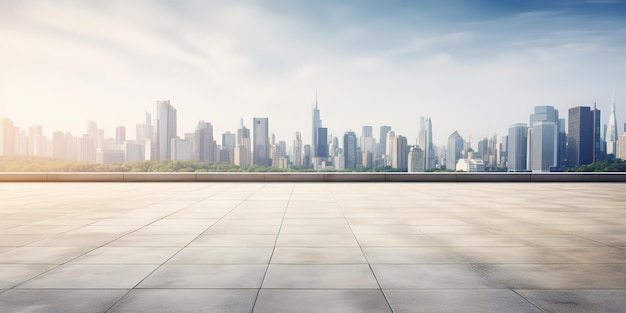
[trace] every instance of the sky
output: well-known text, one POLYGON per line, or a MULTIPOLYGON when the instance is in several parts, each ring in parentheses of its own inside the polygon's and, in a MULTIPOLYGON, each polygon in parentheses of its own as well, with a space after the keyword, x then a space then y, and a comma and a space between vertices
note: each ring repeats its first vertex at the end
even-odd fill
POLYGON ((156 117, 156 100, 169 99, 178 112, 178 135, 194 131, 199 120, 211 121, 219 145, 223 131, 236 132, 241 118, 251 128, 253 117, 269 117, 270 132, 291 144, 298 130, 306 143, 310 145, 312 110, 317 95, 323 126, 340 139, 348 129, 360 135, 362 125, 373 125, 376 138, 380 125, 388 125, 413 144, 418 136, 420 116, 432 118, 434 144, 445 145, 450 134, 456 130, 467 140, 471 136, 474 144, 483 137, 504 136, 512 123, 527 123, 535 105, 553 105, 564 119, 570 107, 596 105, 602 112, 602 121, 607 124, 613 93, 620 133, 626 118, 626 3, 622 1, 489 1, 439 0, 406 1, 374 0, 352 1, 235 0, 221 1, 32 1, 2 0, 0 6, 0 117, 10 117, 21 129, 43 124, 46 135, 58 130, 80 135, 86 132, 88 119, 96 121, 107 137, 113 137, 116 125, 126 126, 129 139, 135 138, 135 125, 143 122, 146 111, 156 117))

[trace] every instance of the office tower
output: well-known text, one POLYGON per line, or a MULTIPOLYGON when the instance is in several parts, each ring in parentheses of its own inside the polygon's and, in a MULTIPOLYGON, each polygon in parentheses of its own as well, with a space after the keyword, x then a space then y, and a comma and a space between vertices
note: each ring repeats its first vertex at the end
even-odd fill
POLYGON ((567 159, 568 167, 572 168, 579 167, 583 165, 593 163, 595 151, 596 151, 594 141, 596 141, 599 130, 599 125, 595 125, 596 117, 600 114, 594 115, 589 107, 582 107, 578 107, 570 108, 568 112, 569 118, 567 140, 567 159))
POLYGON ((177 112, 175 108, 170 105, 170 100, 164 100, 160 101, 157 101, 157 123, 156 127, 157 131, 156 150, 156 160, 168 160, 173 159, 171 156, 171 141, 177 137, 177 112))
POLYGON ((222 134, 221 148, 219 152, 220 155, 219 160, 220 163, 234 164, 234 152, 237 142, 236 135, 228 131, 222 134))
POLYGON ((100 147, 99 138, 99 132, 96 121, 90 120, 88 122, 86 134, 91 138, 94 140, 95 147, 98 148, 100 147))
POLYGON ((296 132, 295 136, 297 137, 293 140, 293 145, 291 153, 291 161, 294 167, 303 167, 303 151, 302 140, 300 132, 296 132))
MULTIPOLYGON (((316 92, 315 106, 313 110, 312 121, 312 144, 311 142, 313 154, 312 157, 324 157, 317 154, 319 150, 317 147, 317 143, 319 142, 319 138, 318 136, 319 132, 318 129, 322 127, 322 121, 320 118, 320 112, 318 108, 318 103, 317 94, 316 92)), ((324 138, 324 142, 328 142, 326 138, 324 138)))
POLYGON ((53 146, 52 150, 53 158, 58 159, 67 159, 67 147, 65 135, 63 132, 59 131, 55 131, 53 134, 53 146))
POLYGON ((361 165, 365 168, 373 168, 374 164, 374 155, 372 152, 368 151, 361 151, 362 156, 361 159, 361 165))
POLYGON ((553 171, 559 167, 559 151, 560 147, 559 142, 559 116, 558 111, 551 106, 535 106, 534 113, 530 115, 527 139, 527 169, 532 171, 543 172, 553 171))
POLYGON ((446 169, 453 170, 454 172, 457 161, 461 158, 461 156, 464 146, 464 141, 460 134, 456 130, 449 136, 448 140, 446 152, 446 169))
POLYGON ((188 139, 183 139, 176 137, 171 139, 170 144, 170 150, 171 148, 170 154, 171 160, 176 160, 183 161, 192 160, 192 156, 193 152, 192 147, 192 141, 188 139))
POLYGON ((15 148, 15 129, 12 120, 5 118, 0 118, 0 156, 9 156, 14 154, 15 148))
POLYGON ((607 147, 606 151, 607 155, 612 155, 613 159, 615 156, 616 146, 618 138, 618 134, 617 123, 615 112, 615 103, 614 96, 613 94, 611 109, 609 117, 608 126, 608 130, 606 138, 607 147))
POLYGON ((317 128, 317 141, 315 147, 317 150, 315 153, 315 157, 324 159, 329 157, 328 135, 327 128, 322 127, 318 127, 320 128, 317 128))
POLYGON ((558 132, 559 130, 558 151, 558 168, 563 169, 567 168, 567 142, 566 123, 564 118, 560 118, 559 121, 558 132))
POLYGON ((605 141, 607 129, 607 124, 602 127, 600 110, 596 109, 596 103, 594 103, 594 108, 591 112, 594 124, 593 125, 594 132, 593 137, 593 162, 601 161, 606 159, 606 141, 605 141), (604 136, 602 136, 601 129, 603 129, 604 136))
POLYGON ((367 126, 362 126, 362 137, 370 138, 373 137, 373 127, 371 126, 369 126, 365 125, 367 126))
MULTIPOLYGON (((28 153, 28 146, 29 144, 28 137, 25 131, 20 129, 17 127, 14 128, 15 136, 15 142, 14 153, 18 155, 27 155, 28 153)), ((52 148, 48 149, 51 153, 52 149, 52 148)))
POLYGON ((310 168, 312 164, 312 150, 311 145, 304 145, 304 147, 303 152, 304 150, 302 161, 302 167, 305 168, 310 168))
POLYGON ((385 154, 386 152, 387 144, 386 140, 388 131, 391 131, 391 127, 385 125, 380 127, 378 150, 378 152, 377 157, 381 157, 380 156, 385 154))
POLYGON ((43 128, 40 124, 36 126, 30 126, 28 129, 28 143, 27 154, 31 156, 40 155, 41 155, 42 147, 38 146, 39 147, 35 147, 35 141, 41 142, 40 137, 43 137, 43 128), (34 153, 37 152, 37 154, 34 153))
POLYGON ((508 136, 505 136, 501 138, 501 142, 498 144, 497 163, 498 161, 497 166, 501 168, 506 167, 508 151, 507 152, 508 144, 508 136))
POLYGON ((418 146, 411 146, 411 147, 408 154, 408 172, 423 172, 425 171, 424 167, 425 163, 424 158, 424 153, 422 149, 418 146))
POLYGON ((204 162, 215 162, 216 147, 216 143, 214 139, 213 131, 213 127, 211 123, 200 120, 193 135, 192 155, 192 159, 197 161, 204 162))
POLYGON ((357 164, 357 146, 356 142, 357 140, 356 135, 353 131, 349 131, 344 134, 343 139, 343 151, 345 166, 346 169, 355 169, 357 164))
POLYGON ((85 134, 80 138, 79 145, 79 160, 77 161, 92 163, 96 163, 96 146, 95 139, 87 134, 85 134))
POLYGON ((244 126, 242 118, 240 124, 240 128, 237 132, 237 144, 234 151, 234 164, 239 166, 246 167, 251 165, 252 157, 252 146, 250 134, 250 130, 244 126))
POLYGON ((386 144, 384 158, 385 162, 385 166, 392 166, 392 160, 394 157, 394 144, 395 132, 393 131, 388 131, 386 134, 386 141, 385 139, 386 144))
POLYGON ((508 162, 508 172, 514 172, 525 171, 527 168, 527 135, 528 129, 527 124, 522 123, 518 123, 510 126, 508 132, 508 144, 507 148, 508 162))
POLYGON ((531 144, 528 154, 531 161, 529 169, 535 172, 547 172, 552 171, 558 167, 558 124, 550 121, 536 121, 530 129, 530 136, 529 136, 531 144))
POLYGON ((626 160, 626 133, 623 133, 618 139, 616 145, 616 157, 617 159, 626 160))
POLYGON ((123 145, 126 140, 126 128, 123 126, 117 126, 116 129, 116 145, 119 146, 123 145))
POLYGON ((270 154, 269 133, 269 123, 268 118, 253 118, 253 164, 267 167, 271 166, 270 154))
POLYGON ((400 169, 404 169, 408 167, 408 147, 407 138, 401 135, 397 135, 393 140, 393 154, 392 165, 391 163, 392 168, 400 169))
POLYGON ((143 142, 147 140, 152 140, 153 136, 153 128, 151 118, 151 114, 147 112, 145 114, 145 123, 136 125, 136 140, 140 142, 143 142))
POLYGON ((488 147, 488 151, 489 155, 485 165, 489 165, 491 167, 497 167, 497 153, 498 147, 497 136, 495 133, 493 137, 489 139, 488 147))
POLYGON ((481 140, 478 141, 477 146, 477 151, 476 151, 478 156, 474 155, 476 156, 473 158, 479 158, 485 162, 488 160, 489 154, 489 141, 486 137, 481 140))
POLYGON ((419 142, 419 146, 424 150, 425 168, 426 170, 435 168, 435 159, 434 150, 432 144, 432 122, 430 118, 420 117, 420 128, 418 140, 419 142))
POLYGON ((363 153, 364 152, 370 152, 374 155, 376 155, 376 150, 377 150, 375 137, 374 139, 373 136, 373 130, 372 126, 363 126, 362 128, 363 134, 361 138, 360 137, 360 141, 359 145, 363 153))

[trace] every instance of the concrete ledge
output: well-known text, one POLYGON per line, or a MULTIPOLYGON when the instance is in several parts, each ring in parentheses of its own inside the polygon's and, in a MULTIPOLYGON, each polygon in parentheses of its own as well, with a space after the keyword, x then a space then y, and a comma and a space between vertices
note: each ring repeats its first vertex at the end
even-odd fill
POLYGON ((124 181, 124 173, 82 173, 72 173, 70 172, 66 173, 62 173, 47 173, 47 181, 50 182, 119 182, 124 181))
POLYGON ((111 173, 91 172, 87 173, 59 172, 1 172, 0 177, 0 182, 449 182, 588 182, 626 182, 626 172, 612 173, 489 173, 456 173, 452 172, 430 173, 364 172, 355 173, 301 172, 282 172, 256 173, 242 172, 228 173, 224 172, 206 173, 167 173, 119 172, 111 173))
POLYGON ((132 173, 123 173, 123 181, 128 182, 192 182, 197 181, 197 173, 191 172, 193 173, 153 173, 136 172, 132 173))
POLYGON ((46 173, 19 172, 0 172, 0 182, 46 182, 48 178, 48 174, 46 173))

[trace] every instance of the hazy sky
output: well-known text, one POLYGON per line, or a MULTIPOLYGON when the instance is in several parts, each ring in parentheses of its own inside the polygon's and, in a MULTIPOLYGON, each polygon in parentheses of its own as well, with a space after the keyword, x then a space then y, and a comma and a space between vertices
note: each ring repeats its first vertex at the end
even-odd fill
POLYGON ((471 135, 474 143, 484 136, 505 135, 509 124, 525 122, 536 105, 554 105, 565 118, 568 108, 579 105, 591 107, 596 100, 605 124, 608 120, 611 96, 615 92, 619 130, 623 129, 626 113, 626 3, 619 1, 467 1, 463 0, 431 1, 279 1, 34 1, 2 0, 0 6, 0 116, 9 117, 22 128, 42 123, 46 134, 58 129, 80 135, 86 131, 87 120, 95 120, 109 138, 117 125, 125 125, 130 138, 134 138, 135 124, 142 123, 146 110, 156 116, 156 100, 169 98, 178 111, 178 133, 192 132, 200 119, 212 122, 216 134, 236 130, 241 117, 250 128, 253 117, 269 117, 270 129, 279 140, 293 141, 295 131, 300 131, 307 145, 311 137, 311 111, 317 89, 323 125, 340 138, 349 129, 360 135, 362 125, 372 125, 377 138, 379 125, 388 125, 414 143, 418 133, 419 115, 432 118, 435 144, 442 145, 455 129, 466 139, 471 135))

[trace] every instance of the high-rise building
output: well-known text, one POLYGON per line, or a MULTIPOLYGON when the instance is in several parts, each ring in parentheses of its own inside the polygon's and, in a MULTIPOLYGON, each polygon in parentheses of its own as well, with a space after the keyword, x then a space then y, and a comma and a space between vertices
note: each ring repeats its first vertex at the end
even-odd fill
POLYGON ((527 169, 532 171, 543 172, 553 171, 559 167, 559 151, 560 147, 559 142, 559 112, 551 106, 536 106, 533 114, 530 115, 530 121, 527 139, 527 169))
POLYGON ((357 152, 356 135, 353 131, 349 131, 344 134, 343 139, 343 151, 345 166, 344 168, 349 169, 355 169, 357 164, 357 152))
POLYGON ((293 166, 299 167, 303 167, 303 145, 301 136, 300 132, 296 132, 290 157, 292 162, 293 166))
POLYGON ((464 146, 464 141, 460 134, 455 130, 448 138, 446 153, 446 169, 453 170, 454 172, 457 161, 461 158, 461 154, 463 150, 464 146))
POLYGON ((269 135, 269 123, 268 118, 253 118, 253 164, 267 167, 271 166, 270 152, 269 135))
POLYGON ((616 144, 616 158, 623 160, 626 160, 626 133, 623 133, 618 139, 617 143, 616 144))
POLYGON ((43 126, 38 125, 36 126, 30 126, 28 133, 28 149, 27 154, 33 156, 43 156, 45 149, 42 145, 43 141, 43 126), (37 144, 34 143, 37 142, 37 144))
POLYGON ((617 147, 616 146, 618 138, 617 120, 615 113, 615 100, 613 94, 611 109, 609 117, 608 126, 608 130, 606 138, 607 147, 606 151, 607 155, 612 155, 614 158, 616 154, 615 152, 617 147))
POLYGON ((240 128, 237 132, 237 145, 235 148, 234 154, 235 164, 242 167, 246 167, 251 165, 252 157, 252 143, 250 133, 250 129, 246 128, 243 123, 243 119, 241 119, 240 124, 240 128))
MULTIPOLYGON (((313 108, 312 121, 312 146, 313 156, 311 157, 324 157, 317 155, 318 151, 317 144, 319 142, 319 138, 318 136, 319 132, 318 129, 322 127, 322 121, 320 118, 320 112, 318 108, 318 103, 317 94, 316 92, 315 107, 313 108)), ((327 142, 327 138, 324 138, 324 141, 327 142)))
POLYGON ((426 170, 435 168, 435 155, 432 143, 432 122, 430 118, 425 119, 422 115, 420 118, 420 128, 418 140, 418 144, 424 150, 425 168, 426 170))
POLYGON ((126 128, 123 126, 117 126, 116 129, 116 145, 118 146, 122 146, 126 140, 126 128))
POLYGON ((0 156, 9 156, 15 154, 15 129, 12 121, 8 118, 0 118, 0 156))
POLYGON ((570 108, 568 112, 569 117, 567 139, 567 159, 568 167, 575 168, 586 164, 590 164, 594 162, 594 155, 597 150, 596 142, 600 127, 596 123, 596 116, 599 116, 599 111, 597 115, 587 107, 578 107, 570 108))
POLYGON ((228 131, 222 134, 222 146, 221 146, 219 162, 222 163, 234 164, 234 151, 237 143, 236 139, 236 135, 228 131))
POLYGON ((508 162, 508 171, 512 172, 527 171, 527 138, 528 128, 526 124, 522 123, 517 123, 509 127, 508 134, 508 144, 507 148, 508 162))
POLYGON ((318 127, 320 128, 317 128, 317 141, 315 147, 317 150, 315 153, 315 157, 318 158, 322 158, 324 159, 329 157, 328 135, 328 131, 327 128, 322 127, 318 127))
POLYGON ((394 142, 395 136, 396 136, 394 131, 388 131, 386 135, 386 141, 385 139, 386 144, 385 155, 384 161, 385 159, 385 166, 392 166, 392 161, 395 155, 394 142))
POLYGON ((558 166, 558 124, 550 121, 536 121, 530 129, 531 150, 528 154, 531 160, 530 169, 534 172, 547 172, 555 170, 558 166))
POLYGON ((211 123, 202 120, 199 121, 193 137, 192 154, 192 159, 202 162, 215 162, 216 147, 216 143, 214 139, 213 131, 213 127, 211 123))
POLYGON ((404 169, 408 168, 408 145, 407 138, 401 135, 397 135, 393 140, 393 150, 394 150, 393 154, 392 165, 391 163, 392 168, 400 169, 404 169))
POLYGON ((362 126, 362 137, 373 137, 373 128, 374 127, 370 126, 365 125, 367 126, 362 126))
POLYGON ((157 103, 157 122, 156 129, 157 127, 156 154, 157 154, 156 159, 161 160, 171 160, 171 141, 177 137, 177 110, 170 104, 170 100, 159 100, 157 103))
POLYGON ((425 165, 424 156, 423 150, 418 146, 411 146, 411 147, 408 154, 408 172, 423 172, 425 171, 424 166, 425 165))
POLYGON ((384 126, 380 126, 378 150, 377 158, 381 156, 382 155, 386 154, 387 142, 386 143, 387 133, 392 130, 390 126, 382 125, 384 126))
POLYGON ((67 145, 65 135, 63 132, 59 131, 55 131, 53 134, 53 147, 52 151, 53 155, 53 158, 58 159, 67 159, 67 145))

